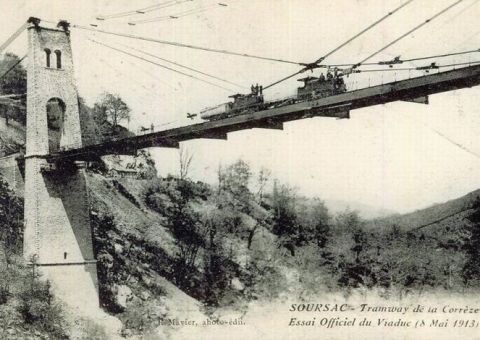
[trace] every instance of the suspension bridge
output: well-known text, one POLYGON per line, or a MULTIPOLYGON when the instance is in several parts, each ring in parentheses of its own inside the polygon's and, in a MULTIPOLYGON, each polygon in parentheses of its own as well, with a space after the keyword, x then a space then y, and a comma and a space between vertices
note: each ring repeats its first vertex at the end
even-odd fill
MULTIPOLYGON (((434 62, 413 69, 422 73, 418 76, 320 97, 292 101, 280 106, 264 106, 260 109, 245 111, 219 119, 173 128, 167 128, 125 138, 115 138, 98 144, 82 145, 78 97, 73 72, 73 61, 70 40, 72 29, 92 31, 98 34, 113 35, 132 40, 139 40, 185 48, 199 49, 211 53, 222 53, 236 56, 298 65, 300 70, 264 87, 265 90, 299 74, 320 68, 337 68, 344 77, 364 72, 389 72, 405 62, 414 60, 396 58, 389 61, 367 62, 372 58, 435 19, 464 0, 456 1, 360 61, 351 64, 327 65, 324 60, 414 1, 408 0, 334 49, 312 62, 305 63, 204 47, 103 30, 96 25, 84 26, 61 21, 53 28, 43 24, 42 20, 32 17, 15 32, 0 48, 0 54, 24 31, 28 30, 28 53, 0 77, 4 77, 20 63, 27 59, 26 153, 20 161, 25 163, 25 214, 24 255, 26 260, 41 268, 46 278, 50 279, 61 297, 71 305, 80 305, 76 293, 81 294, 90 306, 98 306, 98 288, 89 217, 87 182, 82 163, 109 154, 136 154, 137 150, 154 147, 178 148, 180 142, 198 138, 227 139, 230 132, 254 128, 282 130, 284 123, 295 120, 317 117, 349 118, 351 110, 397 101, 428 104, 428 95, 480 85, 480 60, 454 64, 438 64, 434 62), (387 65, 388 69, 363 69, 369 65, 387 65)), ((175 66, 166 66, 140 56, 139 51, 132 52, 101 43, 112 50, 208 83, 205 79, 178 70, 178 67, 201 74, 199 70, 156 56, 175 66)), ((121 18, 156 10, 155 6, 97 18, 103 20, 121 18)), ((14 95, 0 95, 0 104, 24 109, 22 102, 14 95)), ((478 53, 478 48, 467 51, 447 53, 441 55, 420 57, 415 60, 434 60, 454 55, 478 53)), ((203 76, 226 82, 227 80, 203 72, 203 76)))
POLYGON ((227 133, 241 130, 254 128, 275 129, 282 130, 284 122, 314 117, 325 117, 348 118, 351 110, 396 101, 407 101, 427 104, 429 95, 458 89, 471 87, 480 84, 480 64, 463 68, 385 84, 348 92, 334 96, 285 106, 281 107, 223 119, 154 132, 86 146, 68 146, 65 150, 52 153, 47 157, 50 162, 65 160, 75 160, 90 161, 107 154, 134 154, 140 149, 154 147, 178 147, 180 142, 199 138, 220 139, 227 140, 227 133))

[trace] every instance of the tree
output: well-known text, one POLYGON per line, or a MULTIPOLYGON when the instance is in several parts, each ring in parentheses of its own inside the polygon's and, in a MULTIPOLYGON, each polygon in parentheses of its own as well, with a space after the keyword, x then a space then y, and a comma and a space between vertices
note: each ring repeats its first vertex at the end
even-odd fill
POLYGON ((191 166, 191 164, 193 160, 193 154, 190 153, 188 149, 182 145, 180 148, 179 153, 179 175, 181 180, 185 180, 188 176, 191 166))
POLYGON ((78 95, 78 103, 80 119, 82 142, 83 145, 88 145, 100 143, 103 141, 102 137, 103 135, 96 123, 94 115, 93 109, 88 106, 84 98, 78 95))
POLYGON ((465 283, 476 284, 477 286, 480 282, 480 197, 477 197, 472 205, 473 212, 467 218, 470 222, 467 228, 469 234, 464 245, 464 250, 467 256, 467 260, 463 269, 463 276, 465 283))
MULTIPOLYGON (((0 93, 3 95, 15 94, 16 95, 21 95, 27 93, 27 73, 24 67, 20 63, 20 58, 16 55, 12 53, 6 53, 4 57, 0 61, 0 75, 4 75, 7 71, 8 73, 0 79, 0 93)), ((0 112, 7 120, 11 117, 20 122, 25 123, 26 121, 26 117, 25 110, 17 107, 1 105, 0 108, 0 112)), ((19 104, 26 105, 26 96, 22 96, 20 100, 19 104)))
POLYGON ((328 210, 323 201, 317 198, 310 200, 306 200, 306 202, 302 204, 298 204, 297 213, 300 232, 299 238, 300 244, 315 242, 319 248, 324 248, 331 235, 330 224, 330 216, 328 210))
POLYGON ((259 204, 262 204, 264 195, 265 188, 269 180, 271 175, 271 171, 267 169, 262 167, 259 172, 257 180, 258 189, 257 194, 259 204))
POLYGON ((121 121, 125 120, 129 121, 131 109, 128 106, 122 99, 119 95, 115 94, 108 93, 104 93, 100 101, 94 104, 94 118, 98 124, 102 124, 106 122, 110 123, 114 132, 117 126, 119 125, 121 121))
POLYGON ((134 162, 128 163, 126 167, 129 169, 137 169, 139 178, 144 179, 151 179, 157 177, 157 171, 155 166, 155 162, 152 156, 148 150, 142 149, 137 152, 137 154, 134 158, 134 162))
POLYGON ((297 216, 295 207, 296 195, 293 189, 285 185, 278 185, 276 181, 274 183, 272 199, 273 221, 273 225, 272 227, 273 233, 280 237, 282 241, 282 245, 289 250, 293 257, 295 254, 295 245, 298 239, 298 233, 297 216))
POLYGON ((372 249, 368 234, 365 229, 365 224, 356 211, 347 210, 337 215, 335 219, 334 227, 332 231, 333 235, 328 243, 328 251, 333 255, 334 259, 332 267, 342 275, 339 279, 339 284, 343 286, 357 287, 359 284, 368 286, 372 284, 372 259, 368 251, 372 249))
POLYGON ((216 208, 218 202, 212 202, 213 204, 202 214, 201 221, 202 232, 204 241, 203 247, 204 249, 203 256, 205 288, 204 292, 206 303, 210 305, 217 305, 219 300, 223 297, 223 293, 228 285, 229 265, 232 256, 228 256, 225 246, 225 240, 228 238, 225 226, 228 222, 229 218, 223 210, 216 208))
POLYGON ((178 251, 174 266, 174 278, 176 283, 183 287, 190 287, 192 277, 195 273, 195 265, 200 249, 204 246, 205 234, 201 216, 192 206, 191 202, 195 199, 194 188, 193 190, 194 183, 190 181, 169 181, 165 183, 159 180, 149 187, 148 187, 145 193, 145 203, 152 209, 166 217, 166 222, 174 237, 178 251))
POLYGON ((0 241, 3 246, 3 250, 7 265, 10 263, 11 256, 20 251, 21 247, 23 226, 22 221, 23 206, 21 201, 16 197, 13 194, 4 180, 0 178, 0 241))
POLYGON ((251 210, 251 203, 253 199, 253 196, 248 187, 250 179, 252 175, 249 164, 242 160, 238 160, 238 161, 229 166, 225 169, 218 169, 223 173, 218 175, 219 179, 219 191, 233 196, 235 199, 230 201, 236 206, 240 212, 248 214, 251 210))

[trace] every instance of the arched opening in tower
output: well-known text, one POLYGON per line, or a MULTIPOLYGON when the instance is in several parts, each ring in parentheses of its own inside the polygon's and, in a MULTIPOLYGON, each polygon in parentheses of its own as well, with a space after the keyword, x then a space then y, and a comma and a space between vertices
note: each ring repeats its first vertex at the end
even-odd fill
POLYGON ((45 64, 47 68, 50 68, 51 64, 51 50, 47 48, 44 50, 45 54, 45 64))
POLYGON ((64 120, 65 110, 66 107, 64 102, 58 98, 51 98, 47 103, 46 107, 47 111, 47 120, 49 143, 49 151, 50 153, 58 151, 60 148, 60 142, 61 138, 64 128, 63 124, 64 120))
POLYGON ((56 67, 57 69, 61 69, 62 68, 61 51, 57 50, 55 50, 56 60, 56 67))

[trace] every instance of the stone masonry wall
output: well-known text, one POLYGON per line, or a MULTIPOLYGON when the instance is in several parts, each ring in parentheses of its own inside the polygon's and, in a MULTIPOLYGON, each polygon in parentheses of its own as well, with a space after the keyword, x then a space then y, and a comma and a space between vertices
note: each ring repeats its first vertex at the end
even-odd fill
POLYGON ((49 135, 47 115, 47 102, 53 98, 61 100, 66 107, 60 125, 60 147, 81 146, 81 131, 79 115, 78 100, 73 71, 73 63, 69 32, 61 30, 36 27, 32 24, 28 31, 29 47, 27 77, 27 134, 25 162, 25 215, 24 256, 28 261, 33 260, 39 265, 45 278, 52 281, 52 285, 63 300, 73 306, 85 310, 98 307, 98 296, 96 266, 93 252, 92 237, 89 215, 86 177, 82 169, 78 169, 74 163, 64 166, 47 164, 46 157, 49 153, 49 135), (55 50, 61 51, 61 68, 57 68, 55 50), (45 49, 50 49, 50 67, 47 67, 45 49))

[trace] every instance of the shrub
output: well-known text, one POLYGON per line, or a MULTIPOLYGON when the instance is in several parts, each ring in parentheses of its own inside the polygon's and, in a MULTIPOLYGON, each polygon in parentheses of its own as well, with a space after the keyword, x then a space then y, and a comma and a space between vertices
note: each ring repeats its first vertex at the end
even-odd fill
POLYGON ((136 334, 141 334, 155 329, 166 316, 167 310, 165 307, 161 306, 159 300, 154 299, 154 300, 145 301, 137 300, 129 306, 129 307, 121 316, 124 326, 122 333, 125 334, 131 333, 136 334))
POLYGON ((43 282, 33 277, 30 285, 26 284, 19 296, 20 300, 19 311, 25 323, 33 328, 46 332, 51 335, 54 339, 68 339, 65 329, 66 323, 63 317, 60 305, 54 301, 49 282, 43 282))
POLYGON ((137 207, 140 208, 140 204, 134 196, 120 183, 116 180, 113 180, 112 182, 114 186, 118 191, 121 194, 126 198, 133 204, 137 207))
POLYGON ((1 286, 0 289, 0 305, 2 305, 6 303, 7 302, 10 295, 10 293, 8 287, 4 286, 1 286))
POLYGON ((108 338, 104 328, 93 321, 88 319, 81 319, 79 323, 79 327, 81 327, 82 334, 78 336, 78 340, 103 340, 108 338))

